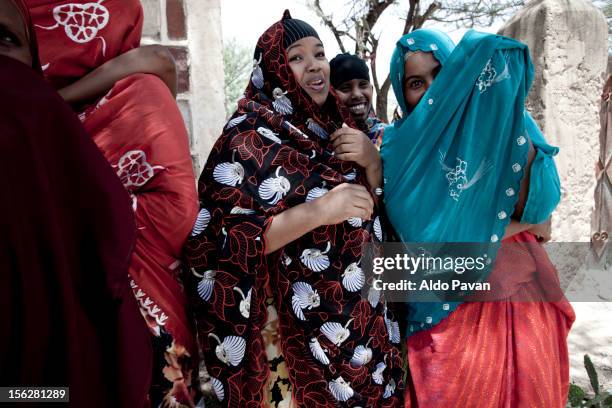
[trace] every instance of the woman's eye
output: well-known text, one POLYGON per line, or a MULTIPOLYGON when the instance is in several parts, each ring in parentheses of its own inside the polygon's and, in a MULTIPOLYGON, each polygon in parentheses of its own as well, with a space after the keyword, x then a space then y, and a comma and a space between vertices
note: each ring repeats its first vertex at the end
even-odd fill
POLYGON ((0 41, 6 44, 10 44, 12 45, 19 46, 21 45, 19 41, 16 36, 6 30, 0 30, 0 41))
POLYGON ((295 55, 290 57, 289 58, 289 62, 299 61, 303 59, 302 58, 301 55, 295 55))
POLYGON ((409 82, 408 87, 411 89, 417 89, 422 86, 424 82, 421 80, 416 80, 409 82))
POLYGON ((325 53, 323 52, 318 52, 316 55, 317 58, 325 58, 325 53))

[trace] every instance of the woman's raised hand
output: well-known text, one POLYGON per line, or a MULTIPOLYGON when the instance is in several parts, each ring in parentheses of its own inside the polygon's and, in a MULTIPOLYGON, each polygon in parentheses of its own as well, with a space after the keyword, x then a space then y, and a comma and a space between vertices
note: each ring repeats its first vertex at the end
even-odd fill
POLYGON ((372 197, 365 187, 355 184, 344 183, 337 186, 321 197, 313 201, 316 209, 316 216, 320 217, 319 225, 332 225, 341 223, 352 217, 357 217, 366 220, 370 219, 374 209, 374 203, 372 197))
POLYGON ((368 169, 372 167, 380 167, 381 163, 380 154, 368 136, 359 130, 348 127, 345 123, 341 128, 331 134, 330 139, 333 143, 335 156, 342 160, 355 162, 364 169, 368 169))

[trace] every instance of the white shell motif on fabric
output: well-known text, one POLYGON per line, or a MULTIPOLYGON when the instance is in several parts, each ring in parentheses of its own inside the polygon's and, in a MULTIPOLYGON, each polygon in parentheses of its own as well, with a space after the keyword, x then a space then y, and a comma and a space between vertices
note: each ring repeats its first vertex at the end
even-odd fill
POLYGON ((202 278, 198 284, 197 289, 199 296, 204 300, 208 302, 212 294, 215 280, 216 271, 212 270, 208 270, 203 274, 202 278))
POLYGON ((357 217, 351 217, 346 221, 353 227, 358 228, 362 227, 363 223, 363 221, 361 218, 357 217))
POLYGON ((224 387, 221 381, 214 377, 210 377, 210 381, 212 385, 216 398, 220 401, 224 401, 225 394, 224 387))
POLYGON ((323 187, 324 188, 318 187, 314 187, 316 188, 311 189, 308 193, 305 201, 308 202, 312 201, 323 196, 327 193, 329 192, 329 190, 323 187))
POLYGON ((239 309, 242 316, 248 319, 250 315, 250 309, 251 299, 252 289, 249 289, 246 296, 244 294, 242 290, 238 287, 234 287, 234 290, 240 294, 242 298, 239 305, 239 309))
POLYGON ((343 278, 342 281, 343 286, 350 292, 355 292, 360 290, 363 286, 365 282, 365 276, 361 268, 354 262, 347 267, 342 275, 343 278))
POLYGON ((261 126, 262 127, 258 127, 257 132, 262 136, 276 143, 281 144, 283 143, 276 133, 269 129, 261 126))
POLYGON ((329 383, 329 387, 330 391, 336 400, 344 402, 351 398, 354 394, 354 390, 350 387, 350 383, 347 383, 342 377, 338 377, 338 378, 330 382, 329 383))
POLYGON ((306 121, 306 123, 309 130, 310 130, 322 139, 328 139, 329 135, 328 134, 317 122, 310 118, 306 121))
POLYGON ((380 219, 380 217, 378 216, 374 219, 373 226, 374 233, 378 241, 382 242, 383 238, 382 229, 380 219))
POLYGON ((330 361, 325 352, 316 338, 311 338, 309 345, 312 354, 313 354, 314 358, 318 360, 320 362, 325 365, 329 365, 330 361))
POLYGON ((273 106, 276 111, 281 114, 285 115, 289 115, 293 113, 293 108, 290 100, 285 96, 286 92, 284 92, 279 88, 275 88, 273 91, 273 95, 274 99, 273 106))
POLYGON ((310 310, 320 306, 320 297, 316 290, 313 289, 312 286, 304 282, 296 282, 292 285, 294 293, 292 300, 292 305, 295 315, 301 320, 306 320, 302 309, 306 309, 310 310))
MULTIPOLYGON (((372 373, 372 377, 373 381, 377 384, 382 385, 384 381, 383 373, 387 366, 385 362, 381 362, 377 364, 377 365, 374 372, 372 373)), ((385 361, 387 356, 385 354, 385 361)))
POLYGON ((276 177, 272 177, 268 178, 261 183, 258 190, 260 197, 264 200, 268 201, 269 204, 274 205, 278 203, 290 190, 291 186, 289 180, 283 176, 280 176, 281 167, 278 167, 276 171, 276 177))
POLYGON ((234 127, 242 122, 247 118, 247 114, 243 114, 243 115, 238 116, 228 121, 227 126, 226 124, 226 129, 230 129, 230 128, 234 127))
POLYGON ((239 163, 234 163, 224 162, 219 164, 214 168, 213 173, 213 177, 215 181, 222 184, 234 187, 242 183, 245 173, 243 166, 239 163))
POLYGON ((190 236, 196 236, 205 230, 209 223, 211 218, 210 214, 208 210, 203 207, 199 212, 195 223, 190 236))
POLYGON ((350 332, 347 327, 354 319, 350 319, 344 327, 340 323, 334 322, 327 322, 322 325, 320 330, 332 343, 338 346, 348 339, 350 335, 350 332))
POLYGON ((373 353, 372 349, 368 347, 371 340, 371 338, 366 345, 367 346, 360 345, 355 348, 353 355, 350 361, 351 366, 357 368, 362 366, 368 363, 372 360, 373 353))
POLYGON ((320 272, 326 269, 330 266, 330 262, 328 256, 326 255, 329 251, 331 245, 328 241, 326 250, 322 252, 321 250, 315 248, 305 249, 300 257, 301 262, 307 267, 311 270, 315 272, 320 272))
POLYGON ((383 396, 383 398, 390 398, 394 393, 396 388, 396 384, 394 380, 395 379, 391 379, 387 385, 385 386, 385 390, 383 396))
POLYGON ((393 321, 387 317, 386 308, 385 311, 384 318, 386 327, 388 332, 389 338, 392 343, 399 344, 400 342, 400 334, 399 325, 397 321, 393 321))
POLYGON ((342 176, 348 181, 352 181, 356 180, 357 176, 357 172, 353 169, 352 171, 342 176))
POLYGON ((208 336, 213 338, 217 341, 218 345, 215 350, 215 354, 219 360, 228 365, 234 366, 238 366, 244 357, 246 348, 246 341, 242 338, 238 336, 231 336, 225 337, 223 341, 221 342, 218 336, 211 332, 208 336))
POLYGON ((369 290, 368 293, 368 301, 372 307, 372 308, 376 308, 380 300, 381 292, 382 291, 375 289, 373 285, 369 290))
POLYGON ((236 206, 231 209, 230 214, 236 215, 237 214, 241 214, 248 215, 253 214, 256 212, 252 209, 248 209, 236 206))
POLYGON ((251 77, 251 80, 254 86, 259 89, 262 89, 264 85, 264 79, 262 70, 260 66, 258 65, 261 63, 262 59, 262 55, 260 54, 259 60, 253 60, 253 69, 251 77))

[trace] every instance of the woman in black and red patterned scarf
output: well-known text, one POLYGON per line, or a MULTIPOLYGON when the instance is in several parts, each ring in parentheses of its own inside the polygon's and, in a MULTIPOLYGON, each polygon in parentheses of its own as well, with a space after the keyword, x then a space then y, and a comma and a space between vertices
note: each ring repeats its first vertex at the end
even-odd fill
POLYGON ((365 298, 360 294, 367 280, 361 267, 362 243, 383 240, 375 197, 381 183, 380 160, 374 147, 365 134, 346 125, 355 124, 329 88, 329 64, 315 29, 285 12, 283 19, 270 27, 260 38, 255 51, 253 72, 244 97, 214 146, 199 181, 201 209, 186 251, 191 270, 185 282, 190 292, 205 366, 201 380, 208 383, 217 399, 228 406, 252 407, 265 405, 322 407, 349 406, 401 407, 402 374, 398 327, 375 291, 365 298))

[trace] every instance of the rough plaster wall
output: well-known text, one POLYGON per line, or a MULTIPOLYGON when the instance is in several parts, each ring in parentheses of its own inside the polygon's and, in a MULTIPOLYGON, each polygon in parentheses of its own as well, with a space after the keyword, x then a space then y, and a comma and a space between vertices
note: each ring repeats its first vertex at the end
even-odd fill
MULTIPOLYGON (((535 79, 527 103, 530 110, 551 144, 559 146, 561 150, 557 159, 563 192, 562 201, 553 217, 553 240, 561 242, 585 242, 590 240, 590 219, 594 204, 595 166, 599 150, 599 116, 600 98, 607 66, 607 25, 602 13, 587 0, 537 0, 529 3, 499 30, 501 34, 515 38, 529 45, 536 72, 535 79)), ((589 381, 583 366, 583 356, 589 353, 599 373, 602 389, 612 389, 612 329, 609 323, 612 310, 612 303, 600 302, 573 302, 577 318, 568 338, 570 358, 570 379, 590 391, 589 381)), ((556 263, 569 298, 578 299, 576 293, 589 294, 585 298, 596 299, 602 284, 609 285, 611 280, 596 278, 594 272, 581 270, 581 260, 588 249, 585 245, 562 244, 558 249, 564 252, 556 263)))
POLYGON ((590 219, 593 206, 593 192, 595 184, 594 167, 598 155, 599 101, 607 63, 607 25, 603 14, 587 0, 537 0, 531 2, 500 29, 500 34, 515 38, 529 45, 536 72, 535 79, 527 103, 530 110, 551 144, 559 146, 561 150, 557 158, 557 163, 562 183, 562 201, 555 214, 553 222, 554 240, 569 242, 588 241, 590 237, 590 219))
POLYGON ((194 136, 194 144, 192 148, 196 169, 201 170, 214 143, 220 134, 225 121, 224 98, 224 73, 222 51, 221 7, 220 0, 186 0, 189 45, 191 60, 191 107, 194 136))

